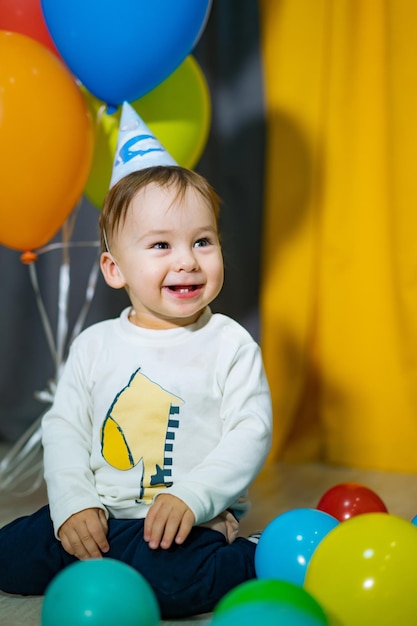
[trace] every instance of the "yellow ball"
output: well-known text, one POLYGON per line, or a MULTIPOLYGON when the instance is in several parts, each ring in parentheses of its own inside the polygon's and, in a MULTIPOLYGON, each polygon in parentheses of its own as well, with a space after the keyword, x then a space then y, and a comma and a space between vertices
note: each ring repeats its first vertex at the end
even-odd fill
POLYGON ((312 556, 305 578, 305 588, 319 601, 334 624, 346 626, 368 626, 375 623, 379 626, 408 625, 416 623, 417 615, 416 573, 417 557, 417 527, 408 521, 393 515, 381 513, 369 513, 352 518, 335 527, 321 542, 312 556))

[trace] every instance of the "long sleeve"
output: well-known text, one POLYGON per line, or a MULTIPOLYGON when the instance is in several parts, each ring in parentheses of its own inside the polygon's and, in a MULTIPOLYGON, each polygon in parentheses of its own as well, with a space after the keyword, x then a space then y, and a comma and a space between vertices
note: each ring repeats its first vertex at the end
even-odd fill
POLYGON ((211 452, 187 475, 173 485, 168 491, 184 500, 195 514, 197 524, 202 523, 212 518, 230 506, 238 516, 246 511, 248 504, 246 500, 246 491, 248 486, 256 477, 264 463, 271 446, 272 423, 270 395, 259 348, 254 342, 246 343, 237 350, 231 362, 227 357, 228 339, 224 338, 223 349, 219 355, 219 364, 218 382, 223 385, 222 389, 221 416, 223 427, 221 439, 211 452))
POLYGON ((44 451, 45 476, 52 519, 56 533, 63 522, 73 514, 86 508, 95 507, 105 508, 99 498, 95 484, 95 479, 90 462, 92 443, 92 423, 89 408, 91 403, 86 374, 83 370, 78 351, 75 345, 71 351, 59 383, 52 408, 45 415, 42 422, 42 436, 44 451))

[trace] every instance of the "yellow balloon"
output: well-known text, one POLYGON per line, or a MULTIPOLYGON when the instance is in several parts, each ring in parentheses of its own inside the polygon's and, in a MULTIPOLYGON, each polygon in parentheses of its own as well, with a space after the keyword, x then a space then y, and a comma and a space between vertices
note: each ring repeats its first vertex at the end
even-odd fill
POLYGON ((417 599, 416 586, 417 564, 417 527, 407 520, 386 513, 370 513, 351 518, 333 529, 318 546, 311 559, 307 572, 304 587, 315 597, 325 610, 334 626, 369 626, 374 624, 380 626, 410 626, 417 623, 417 599))
MULTIPOLYGON (((211 105, 208 87, 201 69, 196 60, 190 55, 170 76, 153 90, 141 98, 131 103, 133 107, 161 143, 179 165, 191 169, 196 165, 204 149, 209 133, 211 114, 211 105)), ((108 190, 111 177, 114 154, 116 149, 121 108, 112 114, 105 113, 103 103, 83 88, 86 101, 96 123, 96 140, 92 168, 84 192, 87 197, 97 208, 101 209, 104 198, 108 190)))

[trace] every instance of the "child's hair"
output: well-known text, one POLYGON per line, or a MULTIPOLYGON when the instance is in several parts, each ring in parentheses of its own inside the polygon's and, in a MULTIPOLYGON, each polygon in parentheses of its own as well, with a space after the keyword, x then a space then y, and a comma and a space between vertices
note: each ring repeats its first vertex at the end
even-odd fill
POLYGON ((99 219, 101 246, 103 251, 107 250, 115 232, 124 222, 129 207, 137 192, 152 183, 162 187, 174 186, 177 192, 177 197, 180 201, 184 196, 188 188, 193 188, 213 211, 217 227, 220 210, 220 199, 216 192, 204 177, 191 170, 178 166, 155 166, 130 173, 115 184, 107 193, 99 219))

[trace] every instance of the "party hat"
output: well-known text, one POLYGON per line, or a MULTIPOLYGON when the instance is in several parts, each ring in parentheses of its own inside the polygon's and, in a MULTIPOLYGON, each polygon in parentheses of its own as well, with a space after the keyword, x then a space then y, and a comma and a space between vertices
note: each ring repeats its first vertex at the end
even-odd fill
POLYGON ((122 110, 119 128, 118 142, 114 159, 112 175, 110 184, 110 188, 126 175, 139 170, 154 166, 163 165, 178 165, 153 134, 134 109, 128 102, 124 102, 122 106, 122 110))

